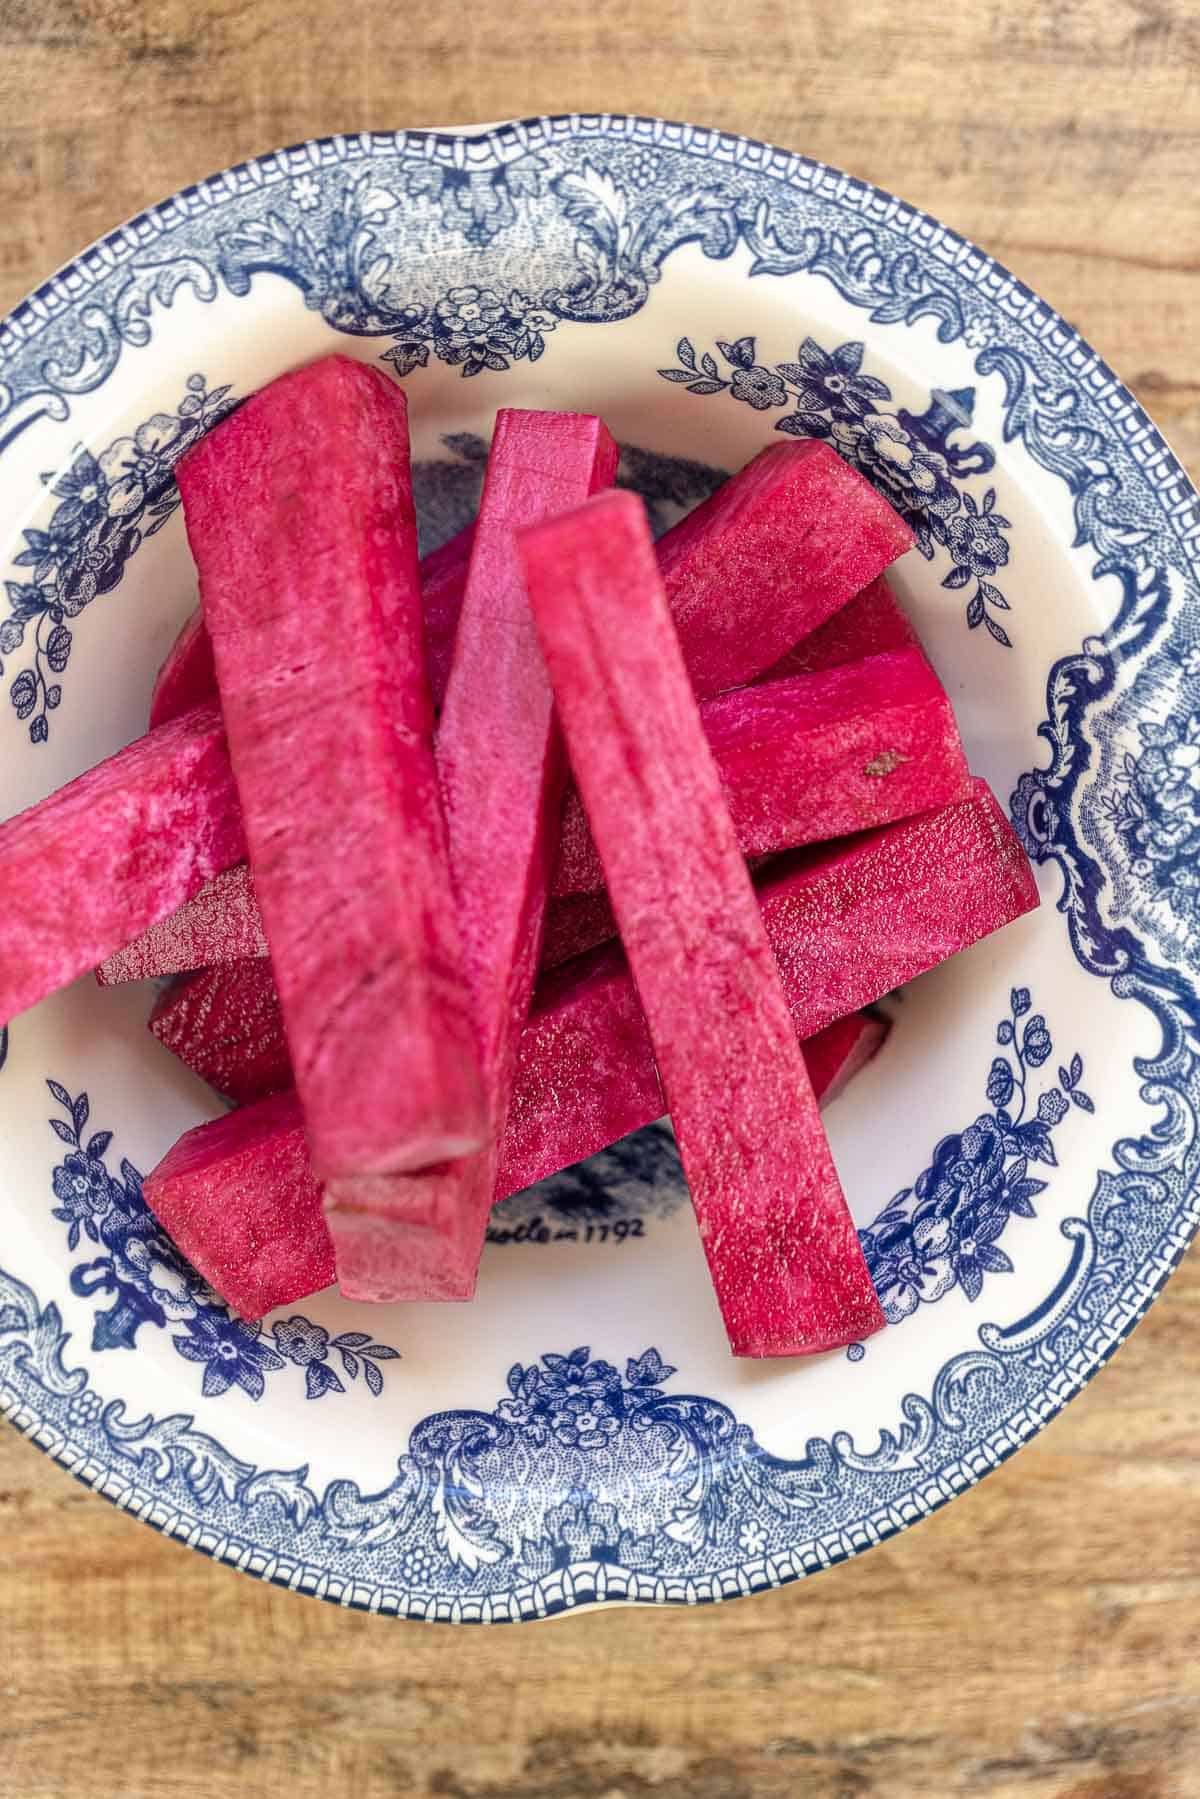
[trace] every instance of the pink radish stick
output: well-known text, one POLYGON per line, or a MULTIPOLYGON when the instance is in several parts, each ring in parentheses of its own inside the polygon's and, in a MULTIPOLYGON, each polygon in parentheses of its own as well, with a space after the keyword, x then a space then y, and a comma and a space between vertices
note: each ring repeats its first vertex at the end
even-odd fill
POLYGON ((918 634, 894 596, 886 575, 880 575, 828 618, 819 628, 799 640, 757 679, 762 683, 801 675, 819 673, 872 656, 908 650, 923 651, 918 634))
MULTIPOLYGON (((867 829, 966 797, 971 782, 953 710, 942 686, 920 650, 906 650, 815 673, 727 692, 703 703, 700 716, 742 852, 746 857, 766 854, 867 829)), ((553 894, 594 892, 604 885, 602 867, 576 790, 565 806, 553 894)))
POLYGON ((635 498, 615 493, 521 533, 520 544, 529 595, 577 785, 583 799, 652 1041, 721 1314, 735 1355, 807 1355, 842 1346, 882 1327, 883 1315, 841 1190, 783 990, 701 721, 664 593, 644 512, 635 498))
MULTIPOLYGON (((503 1135, 516 1053, 536 978, 547 889, 557 847, 566 766, 554 717, 553 701, 524 592, 515 540, 515 529, 569 507, 613 482, 618 451, 601 420, 586 415, 502 409, 497 415, 437 742, 437 761, 446 810, 451 863, 464 958, 477 1026, 490 1133, 489 1145, 438 1176, 448 1193, 436 1211, 434 1228, 447 1232, 443 1253, 464 1298, 473 1293, 496 1173, 496 1141, 503 1135)), ((363 1246, 354 1188, 330 1187, 329 1213, 342 1291, 353 1299, 423 1298, 414 1288, 413 1217, 427 1218, 419 1181, 396 1180, 375 1188, 369 1246, 363 1246), (385 1209, 399 1228, 395 1254, 386 1255, 380 1218, 385 1209)))
POLYGON ((770 445, 662 538, 655 555, 690 680, 698 698, 750 681, 821 624, 914 544, 911 531, 884 498, 826 444, 807 440, 770 445))
POLYGON ((481 1146, 488 1129, 468 987, 464 977, 432 744, 404 395, 378 371, 336 355, 284 376, 256 394, 181 460, 177 474, 215 659, 254 883, 268 939, 315 1167, 323 1178, 355 1179, 413 1168, 481 1146))
MULTIPOLYGON (((427 662, 430 691, 435 709, 442 705, 474 531, 472 523, 441 547, 423 558, 420 565, 427 662)), ((187 618, 159 671, 151 697, 149 721, 151 729, 196 704, 219 700, 211 641, 200 609, 187 618)))

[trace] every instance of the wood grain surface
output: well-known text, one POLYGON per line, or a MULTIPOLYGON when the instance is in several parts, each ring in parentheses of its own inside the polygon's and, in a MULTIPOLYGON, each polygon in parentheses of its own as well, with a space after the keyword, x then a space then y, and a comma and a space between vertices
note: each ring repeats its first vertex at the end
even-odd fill
MULTIPOLYGON (((88 1494, 9 1430, 0 1430, 0 1794, 5 1799, 150 1799, 150 1795, 488 1799, 858 1799, 858 1795, 1156 1799, 1200 1795, 1200 1263, 1192 1256, 1131 1342, 1046 1435, 937 1518, 852 1565, 752 1602, 682 1614, 623 1611, 517 1630, 458 1632, 389 1624, 274 1592, 165 1541, 88 1494)), ((503 0, 404 8, 337 0, 0 0, 0 306, 130 212, 235 159, 315 134, 607 107, 719 124, 805 151, 894 189, 982 243, 1074 321, 1146 402, 1194 473, 1200 472, 1200 86, 1200 11, 1193 0, 968 0, 936 8, 892 0, 560 0, 550 8, 503 0)))

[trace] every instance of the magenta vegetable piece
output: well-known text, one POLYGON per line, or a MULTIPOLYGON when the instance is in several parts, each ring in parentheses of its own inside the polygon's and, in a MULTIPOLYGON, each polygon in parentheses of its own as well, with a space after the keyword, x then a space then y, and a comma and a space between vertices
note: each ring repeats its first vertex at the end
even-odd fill
MULTIPOLYGON (((435 708, 441 705, 465 583, 474 528, 473 523, 424 559, 420 564, 430 690, 435 708)), ((212 646, 200 609, 189 616, 158 673, 151 698, 150 727, 165 723, 193 705, 219 700, 212 646)))
POLYGON ((196 970, 267 954, 267 945, 248 867, 244 861, 212 878, 183 906, 157 922, 96 968, 96 979, 101 986, 196 970))
POLYGON ((664 536, 657 548, 657 560, 689 676, 698 698, 750 681, 846 603, 914 544, 913 533, 885 499, 823 442, 804 440, 776 444, 765 450, 664 536))
POLYGON ((415 1167, 480 1146, 488 1130, 469 995, 463 973, 432 743, 404 396, 380 371, 334 355, 280 378, 255 395, 182 458, 177 475, 215 660, 255 888, 271 953, 315 1170, 347 1180, 415 1167))
POLYGON ((886 576, 881 575, 830 616, 824 624, 798 642, 758 678, 763 683, 796 676, 819 673, 869 657, 896 652, 923 650, 917 633, 895 597, 886 576))
MULTIPOLYGON (((187 1239, 186 1252, 220 1294, 248 1317, 310 1295, 334 1279, 333 1249, 323 1205, 323 1192, 308 1163, 301 1107, 293 1089, 188 1131, 145 1183, 147 1201, 174 1236, 175 1220, 187 1239), (245 1280, 240 1246, 249 1239, 271 1238, 275 1229, 290 1235, 279 1247, 287 1277, 277 1281, 269 1250, 260 1257, 276 1285, 250 1284, 245 1280)), ((358 1207, 339 1216, 338 1275, 366 1297, 387 1300, 392 1264, 405 1251, 415 1260, 409 1283, 431 1300, 463 1298, 441 1248, 445 1233, 434 1216, 407 1221, 358 1207)), ((817 1098, 832 1097, 877 1048, 882 1025, 857 1015, 834 1023, 803 1046, 817 1098)), ((643 1025, 642 1036, 656 1117, 662 1106, 643 1025)), ((425 1196, 433 1203, 453 1190, 429 1187, 425 1196)))
POLYGON ((421 576, 426 652, 430 692, 435 709, 440 710, 444 699, 452 661, 476 528, 473 522, 421 561, 421 576))
MULTIPOLYGON (((445 1288, 469 1296, 473 1289, 496 1177, 495 1141, 503 1134, 515 1059, 537 972, 547 888, 557 846, 566 765, 555 721, 552 696, 526 599, 515 539, 516 529, 571 507, 614 480, 619 453, 600 419, 580 414, 503 409, 497 414, 437 742, 437 763, 444 799, 464 964, 473 1002, 488 1113, 490 1144, 433 1177, 444 1191, 432 1214, 434 1228, 444 1232, 445 1288)), ((373 1184, 372 1259, 342 1253, 344 1227, 362 1247, 362 1230, 344 1213, 364 1209, 361 1194, 331 1186, 329 1214, 343 1293, 354 1299, 432 1298, 420 1283, 427 1257, 413 1257, 413 1213, 430 1216, 420 1177, 373 1184), (403 1224, 392 1256, 385 1257, 384 1215, 403 1224)))
POLYGON ((201 613, 198 609, 183 625, 157 676, 150 703, 149 724, 151 729, 168 722, 197 704, 219 703, 212 647, 201 613))
MULTIPOLYGON (((1038 905, 1036 882, 1015 832, 984 782, 975 781, 970 800, 837 844, 784 856, 760 876, 756 895, 817 1098, 831 1099, 855 1058, 842 1029, 846 1009, 865 1006, 1038 905)), ((494 1196, 498 1200, 598 1151, 663 1114, 664 1102, 645 1021, 625 958, 615 943, 544 978, 523 1032, 494 1196)), ((235 1120, 244 1119, 264 1193, 305 1154, 300 1104, 292 1091, 269 1115, 273 1129, 261 1133, 253 1106, 225 1118, 211 1153, 200 1154, 207 1125, 189 1134, 195 1142, 194 1179, 219 1183, 221 1158, 242 1156, 235 1120)), ((363 1209, 354 1239, 344 1238, 347 1256, 362 1259, 361 1281, 369 1273, 378 1238, 396 1240, 363 1209)), ((413 1232, 413 1253, 427 1253, 437 1233, 419 1229, 413 1232)), ((431 1282, 439 1276, 436 1261, 422 1275, 431 1282)), ((237 1164, 249 1180, 248 1161, 237 1164)))
MULTIPOLYGON (((966 797, 970 779, 949 700, 921 651, 909 649, 816 673, 730 691, 702 703, 701 716, 743 852, 752 857, 850 833, 966 797)), ((102 981, 175 971, 266 951, 245 872, 232 871, 97 972, 102 981)), ((543 967, 551 967, 614 936, 617 928, 602 883, 602 870, 577 793, 568 793, 543 945, 543 967)))
POLYGON ((885 1018, 864 1012, 856 1012, 832 1023, 804 1044, 805 1060, 813 1090, 823 1108, 841 1095, 856 1076, 877 1054, 889 1034, 890 1026, 885 1018))
MULTIPOLYGON (((743 855, 756 856, 853 833, 966 797, 971 779, 950 702, 921 650, 906 650, 812 674, 730 691, 702 703, 700 716, 743 855)), ((553 891, 556 895, 593 891, 603 886, 603 871, 576 792, 566 805, 553 891)))
MULTIPOLYGON (((1019 839, 984 782, 974 781, 971 799, 840 843, 797 851, 769 863, 756 880, 758 902, 798 1035, 807 1041, 839 1018, 878 999, 1037 906, 1037 886, 1019 839)), ((664 1109, 645 1023, 621 948, 614 942, 545 976, 539 989, 522 1042, 497 1185, 497 1199, 591 1153, 659 1116, 664 1109), (573 1093, 570 1107, 560 1103, 564 1090, 573 1093)))
POLYGON ((212 707, 201 707, 139 739, 24 812, 0 824, 0 1020, 8 1020, 85 972, 194 894, 214 874, 244 855, 241 816, 227 756, 221 715, 212 707))
POLYGON ((250 1103, 292 1085, 291 1066, 271 965, 264 957, 225 963, 181 980, 158 997, 148 1027, 164 1046, 218 1091, 240 1104, 250 1103))
MULTIPOLYGON (((321 1189, 312 1174, 294 1095, 289 1092, 198 1126, 184 1134, 142 1184, 145 1201, 179 1248, 228 1304, 245 1318, 257 1320, 274 1308, 319 1291, 334 1281, 333 1247, 323 1215, 321 1189)), ((218 1378, 222 1378, 222 1363, 211 1364, 218 1378)))
POLYGON ((655 1053, 715 1290, 732 1350, 740 1356, 796 1356, 840 1347, 882 1327, 884 1319, 835 1170, 809 1077, 669 613, 644 512, 634 497, 614 493, 522 533, 519 540, 531 605, 578 788, 583 798, 655 1053))
POLYGON ((566 894, 551 901, 547 909, 542 954, 542 968, 545 973, 608 942, 618 935, 618 928, 607 890, 602 888, 596 891, 566 894))

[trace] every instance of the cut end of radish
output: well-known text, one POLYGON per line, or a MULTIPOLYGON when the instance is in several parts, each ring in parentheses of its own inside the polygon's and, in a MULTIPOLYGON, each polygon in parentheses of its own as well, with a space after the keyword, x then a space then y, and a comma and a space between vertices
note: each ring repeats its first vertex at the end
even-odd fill
POLYGON ((290 1087, 291 1066, 270 964, 266 959, 252 959, 218 966, 180 981, 158 998, 149 1021, 149 1031, 187 1066, 220 1093, 244 1106, 290 1087))
POLYGON ((196 971, 225 963, 266 957, 267 945, 247 864, 240 863, 208 881, 191 900, 149 928, 96 969, 96 979, 101 986, 196 971))
POLYGON ((444 1238, 398 1219, 337 1203, 328 1208, 326 1218, 334 1250, 339 1290, 347 1300, 377 1304, 434 1302, 455 1303, 471 1301, 476 1291, 476 1267, 454 1263, 446 1254, 444 1238))
POLYGON ((323 1216, 321 1190, 309 1170, 301 1118, 293 1095, 289 1093, 246 1107, 185 1133, 142 1184, 146 1202, 186 1257, 235 1311, 250 1320, 327 1287, 335 1278, 333 1247, 323 1216))
POLYGON ((149 726, 153 729, 179 716, 194 706, 202 704, 220 704, 212 647, 201 611, 197 610, 185 622, 157 676, 150 703, 149 726))

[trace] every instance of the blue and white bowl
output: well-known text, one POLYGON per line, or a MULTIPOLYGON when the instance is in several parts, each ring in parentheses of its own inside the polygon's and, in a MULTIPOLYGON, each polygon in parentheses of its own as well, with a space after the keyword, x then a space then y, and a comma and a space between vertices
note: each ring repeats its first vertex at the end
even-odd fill
POLYGON ((690 1604, 754 1592, 840 1562, 949 1501, 1041 1429, 1120 1343, 1163 1284, 1195 1230, 1200 946, 1200 501, 1161 436, 1098 356, 1028 288, 933 219, 850 177, 762 144, 660 120, 594 116, 534 120, 481 132, 334 137, 239 166, 146 212, 64 268, 0 326, 0 482, 5 520, 0 810, 23 807, 143 730, 154 671, 197 595, 171 477, 174 460, 227 406, 289 366, 336 347, 388 366, 409 392, 428 542, 454 531, 472 512, 493 411, 508 404, 600 409, 624 448, 623 472, 666 524, 779 432, 828 438, 908 515, 919 537, 897 580, 956 704, 972 761, 1006 803, 1039 873, 1044 908, 906 991, 886 1050, 829 1113, 830 1134, 892 1328, 841 1356, 761 1366, 729 1358, 667 1129, 661 1127, 498 1208, 474 1306, 369 1310, 327 1293, 253 1325, 231 1318, 146 1214, 138 1175, 216 1102, 146 1034, 147 989, 98 990, 89 979, 15 1022, 0 1040, 0 1153, 7 1219, 0 1271, 0 1404, 21 1430, 90 1486, 167 1534, 261 1578, 351 1606, 435 1620, 510 1621, 619 1600, 690 1604))

